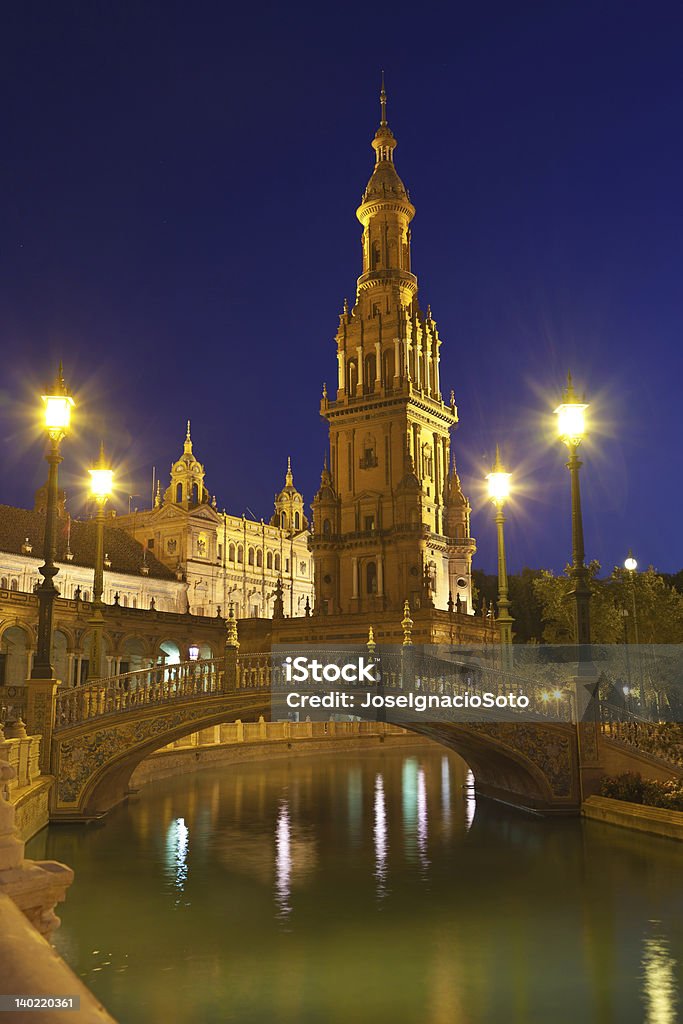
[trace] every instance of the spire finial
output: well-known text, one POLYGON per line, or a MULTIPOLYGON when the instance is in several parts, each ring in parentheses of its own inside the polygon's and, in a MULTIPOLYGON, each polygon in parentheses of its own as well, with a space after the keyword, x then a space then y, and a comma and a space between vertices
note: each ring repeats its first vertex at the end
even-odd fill
POLYGON ((187 422, 186 438, 187 440, 191 440, 190 429, 191 424, 189 418, 187 422))
POLYGON ((381 115, 381 126, 387 126, 386 105, 387 100, 385 87, 384 70, 381 70, 381 89, 380 93, 381 115))
POLYGON ((291 456, 288 456, 287 464, 286 481, 286 486, 293 486, 293 475, 291 465, 291 456))
POLYGON ((186 436, 184 444, 184 450, 185 454, 192 454, 192 443, 190 429, 190 421, 188 418, 187 423, 186 436))

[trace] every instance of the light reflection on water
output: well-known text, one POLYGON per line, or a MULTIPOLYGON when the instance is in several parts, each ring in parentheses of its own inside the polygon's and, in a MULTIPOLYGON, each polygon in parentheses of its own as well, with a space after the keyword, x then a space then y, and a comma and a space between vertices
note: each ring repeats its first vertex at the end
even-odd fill
POLYGON ((374 829, 375 859, 375 877, 377 881, 377 899, 382 899, 386 892, 387 864, 387 829, 385 796, 382 775, 378 773, 375 782, 374 829))
POLYGON ((75 868, 77 878, 60 913, 64 922, 55 943, 121 1024, 314 1024, 370 1024, 683 1024, 676 998, 683 956, 683 851, 677 844, 591 822, 536 819, 480 800, 476 807, 466 765, 440 748, 424 746, 405 754, 385 749, 199 772, 144 787, 136 801, 116 809, 100 828, 61 826, 45 831, 29 845, 29 857, 61 860, 75 868))

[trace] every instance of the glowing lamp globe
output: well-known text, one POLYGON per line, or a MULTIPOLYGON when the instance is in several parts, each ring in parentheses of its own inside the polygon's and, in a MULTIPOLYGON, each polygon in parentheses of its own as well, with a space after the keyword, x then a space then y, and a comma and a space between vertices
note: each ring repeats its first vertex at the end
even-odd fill
POLYGON ((563 402, 554 410, 557 420, 558 437, 568 445, 577 446, 586 434, 586 420, 585 411, 588 407, 587 403, 578 401, 573 386, 571 374, 569 374, 563 402))
POLYGON ((111 496, 113 487, 113 470, 106 468, 98 468, 89 470, 91 478, 91 492, 92 496, 99 500, 104 500, 111 496))
POLYGON ((625 560, 624 565, 625 569, 631 572, 635 572, 638 564, 636 560, 630 551, 628 556, 625 560))
POLYGON ((488 484, 488 494, 493 503, 497 505, 502 505, 508 498, 510 494, 510 482, 511 474, 505 471, 501 463, 499 449, 497 446, 496 451, 496 460, 491 472, 486 477, 488 484))

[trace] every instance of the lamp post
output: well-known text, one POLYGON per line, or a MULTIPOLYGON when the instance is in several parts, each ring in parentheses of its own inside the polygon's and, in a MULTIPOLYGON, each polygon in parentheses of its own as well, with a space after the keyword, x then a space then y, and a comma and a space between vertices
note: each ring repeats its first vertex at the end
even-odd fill
POLYGON ((579 471, 582 464, 578 456, 578 449, 585 434, 585 412, 588 403, 577 398, 569 372, 562 402, 556 409, 558 437, 567 445, 569 456, 568 467, 571 477, 572 528, 572 562, 570 574, 575 611, 575 635, 578 648, 578 663, 575 681, 577 744, 580 798, 582 802, 587 793, 594 791, 600 772, 599 757, 599 709, 596 704, 597 682, 590 655, 590 593, 588 569, 585 564, 585 555, 580 490, 579 471))
POLYGON ((69 428, 73 399, 68 393, 63 376, 61 361, 54 384, 42 398, 44 405, 44 423, 49 439, 49 447, 45 457, 48 463, 48 471, 45 532, 44 539, 44 564, 38 569, 43 579, 36 592, 39 604, 37 648, 31 675, 32 679, 54 679, 54 672, 51 658, 52 652, 52 633, 54 601, 59 592, 54 583, 54 576, 59 572, 54 563, 56 555, 56 523, 58 499, 58 467, 62 460, 60 445, 69 428))
POLYGON ((554 410, 557 416, 558 436, 567 446, 569 453, 568 467, 571 477, 572 522, 572 563, 570 574, 573 585, 571 592, 575 603, 575 631, 576 641, 579 646, 579 669, 589 661, 588 646, 591 642, 590 619, 590 593, 588 569, 585 564, 585 555, 579 474, 582 463, 578 456, 578 449, 585 434, 585 410, 589 407, 585 401, 579 401, 574 390, 571 374, 569 372, 563 402, 554 410))
POLYGON ((503 511, 503 507, 510 494, 510 473, 506 472, 501 462, 499 447, 496 445, 496 460, 491 472, 487 476, 489 496, 496 510, 495 519, 497 530, 498 572, 498 613, 497 622, 501 646, 501 658, 504 670, 512 669, 512 625, 514 620, 510 614, 510 603, 508 595, 508 583, 504 536, 505 517, 503 511))
POLYGON ((638 565, 637 561, 633 556, 632 551, 629 549, 628 555, 624 562, 624 568, 629 574, 632 603, 634 644, 636 647, 636 656, 639 674, 640 695, 644 710, 648 711, 647 699, 647 695, 645 691, 641 656, 639 646, 639 640, 635 585, 635 575, 638 565))
POLYGON ((107 500, 112 495, 113 472, 106 464, 103 441, 100 447, 98 465, 89 471, 91 479, 91 494, 97 503, 96 526, 96 550, 94 572, 93 601, 93 609, 90 621, 93 631, 91 654, 88 664, 88 681, 101 676, 102 638, 104 620, 102 608, 104 561, 104 510, 107 500))

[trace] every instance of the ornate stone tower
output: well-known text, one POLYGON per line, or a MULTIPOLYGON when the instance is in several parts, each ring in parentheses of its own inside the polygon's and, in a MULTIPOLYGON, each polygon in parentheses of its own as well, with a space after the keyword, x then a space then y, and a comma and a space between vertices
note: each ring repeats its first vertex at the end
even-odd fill
POLYGON ((308 520, 304 514, 304 500, 302 495, 295 487, 293 483, 293 475, 291 465, 291 458, 288 458, 285 486, 275 497, 275 511, 270 524, 293 534, 297 534, 308 529, 308 520))
POLYGON ((439 374, 441 340, 429 306, 425 315, 419 307, 417 278, 411 270, 411 223, 415 210, 394 165, 395 138, 386 120, 386 94, 382 83, 380 125, 372 142, 377 161, 356 214, 362 225, 362 270, 352 311, 344 304, 336 337, 338 376, 335 399, 324 388, 320 414, 329 422, 330 460, 324 464, 320 489, 312 505, 316 613, 363 612, 384 609, 401 610, 406 597, 414 608, 429 606, 445 609, 459 597, 462 610, 471 611, 471 558, 477 546, 469 535, 470 508, 454 471, 449 477, 451 455, 450 432, 459 420, 452 391, 448 405, 442 399, 439 374))
POLYGON ((188 420, 183 453, 179 460, 172 465, 170 485, 164 495, 164 504, 175 504, 186 508, 209 503, 209 495, 207 490, 204 486, 204 466, 194 457, 190 429, 190 421, 188 420))

